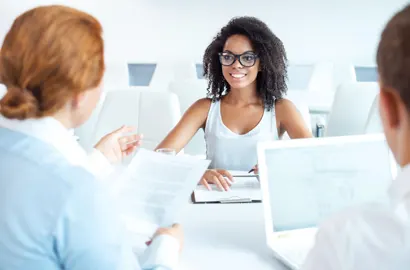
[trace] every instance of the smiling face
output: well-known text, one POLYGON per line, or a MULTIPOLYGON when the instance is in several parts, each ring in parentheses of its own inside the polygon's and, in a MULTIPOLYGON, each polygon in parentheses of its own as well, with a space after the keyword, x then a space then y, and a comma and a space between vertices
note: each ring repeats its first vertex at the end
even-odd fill
POLYGON ((251 42, 246 36, 240 35, 232 35, 227 40, 220 56, 222 67, 222 72, 225 79, 229 84, 231 89, 241 89, 256 85, 256 79, 258 74, 260 63, 259 59, 256 55, 251 42), (233 64, 229 65, 233 60, 233 64))

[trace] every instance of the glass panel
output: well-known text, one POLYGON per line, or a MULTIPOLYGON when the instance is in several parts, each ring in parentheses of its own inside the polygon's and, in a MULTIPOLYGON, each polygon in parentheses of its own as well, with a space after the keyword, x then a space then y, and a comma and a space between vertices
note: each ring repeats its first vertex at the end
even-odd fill
POLYGON ((203 64, 196 64, 196 68, 197 78, 200 79, 204 79, 203 72, 203 64))
POLYGON ((129 80, 129 85, 132 86, 149 86, 156 68, 156 64, 128 64, 129 80))
POLYGON ((376 67, 362 67, 356 66, 355 69, 356 77, 356 81, 359 82, 377 82, 378 80, 378 76, 376 67))

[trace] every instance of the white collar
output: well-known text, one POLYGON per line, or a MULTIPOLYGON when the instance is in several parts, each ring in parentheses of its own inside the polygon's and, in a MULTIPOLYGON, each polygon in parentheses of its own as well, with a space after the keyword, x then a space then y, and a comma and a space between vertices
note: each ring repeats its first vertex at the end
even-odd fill
POLYGON ((399 203, 406 199, 410 196, 410 164, 409 164, 405 166, 404 166, 398 174, 397 178, 393 181, 391 186, 389 192, 391 198, 395 203, 399 203))
POLYGON ((78 144, 75 138, 70 131, 65 128, 59 121, 51 117, 46 117, 39 119, 15 120, 8 119, 0 115, 0 126, 34 137, 46 143, 51 145, 55 148, 73 165, 86 166, 88 157, 84 149, 78 144))
POLYGON ((0 82, 0 99, 5 95, 7 91, 6 87, 2 84, 0 82))

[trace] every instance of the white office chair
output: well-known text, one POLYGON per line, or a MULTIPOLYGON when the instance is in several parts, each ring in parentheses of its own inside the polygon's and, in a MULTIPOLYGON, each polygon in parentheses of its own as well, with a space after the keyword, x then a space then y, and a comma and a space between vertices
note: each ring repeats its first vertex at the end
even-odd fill
POLYGON ((365 131, 366 134, 377 133, 381 133, 383 132, 383 128, 382 123, 380 118, 379 107, 379 95, 377 95, 371 107, 367 122, 366 124, 365 131))
POLYGON ((288 68, 288 86, 289 92, 300 91, 334 91, 334 64, 331 62, 319 62, 315 64, 290 64, 288 68))
POLYGON ((345 83, 340 85, 337 89, 331 111, 329 115, 326 129, 325 136, 342 136, 363 134, 371 108, 375 98, 379 91, 378 84, 374 82, 354 82, 352 83, 345 83))
MULTIPOLYGON (((207 80, 191 79, 187 79, 183 80, 174 81, 170 83, 168 88, 170 92, 174 93, 178 96, 180 104, 181 113, 183 114, 193 103, 202 98, 206 97, 207 80)), ((184 149, 184 153, 192 155, 204 155, 206 152, 206 146, 204 138, 204 133, 201 128, 194 136, 184 149)))
POLYGON ((327 92, 334 91, 334 64, 331 62, 319 62, 313 66, 313 70, 309 82, 308 87, 308 91, 314 91, 327 92))
POLYGON ((202 79, 186 79, 180 80, 173 81, 169 84, 168 89, 170 92, 174 93, 178 96, 180 104, 181 109, 181 113, 184 113, 193 103, 199 99, 206 97, 207 89, 206 91, 207 85, 207 81, 202 79))
POLYGON ((166 92, 152 91, 147 91, 132 89, 112 91, 107 93, 99 115, 94 134, 94 140, 97 141, 103 136, 112 131, 117 129, 123 125, 128 125, 136 127, 136 132, 143 135, 142 148, 153 150, 165 137, 169 132, 177 123, 181 117, 178 98, 175 94, 166 92))
POLYGON ((110 61, 112 62, 106 62, 106 69, 104 74, 103 81, 104 89, 116 89, 121 88, 119 89, 125 88, 129 86, 129 77, 128 64, 125 62, 116 62, 110 61))
POLYGON ((191 80, 198 79, 197 76, 196 67, 195 63, 187 61, 181 61, 176 63, 175 63, 173 68, 174 74, 173 80, 175 81, 186 80, 191 80))
POLYGON ((106 93, 102 92, 100 99, 90 118, 82 125, 74 130, 74 135, 78 137, 78 141, 81 146, 87 151, 90 151, 95 145, 98 141, 99 140, 95 140, 94 134, 96 125, 99 117, 100 112, 106 96, 106 93))
POLYGON ((174 65, 176 65, 172 62, 162 61, 158 63, 157 62, 156 68, 154 72, 149 86, 152 90, 156 91, 160 91, 167 92, 169 83, 173 80, 174 76, 174 65))

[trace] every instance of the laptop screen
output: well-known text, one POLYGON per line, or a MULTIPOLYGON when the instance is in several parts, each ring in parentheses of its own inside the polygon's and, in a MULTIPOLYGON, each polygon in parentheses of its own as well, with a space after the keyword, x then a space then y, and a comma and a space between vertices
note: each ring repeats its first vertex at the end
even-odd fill
POLYGON ((261 180, 264 194, 263 201, 269 205, 265 210, 265 215, 271 222, 274 231, 281 231, 314 227, 318 225, 322 220, 347 207, 368 202, 383 202, 387 200, 387 190, 391 183, 394 170, 390 153, 384 137, 378 137, 378 139, 357 139, 350 140, 349 138, 364 138, 367 136, 350 136, 345 138, 299 140, 307 143, 298 142, 298 146, 292 145, 291 141, 283 142, 283 146, 267 147, 259 149, 259 153, 264 152, 264 165, 262 165, 261 180), (266 213, 266 209, 270 209, 270 213, 266 213), (314 143, 320 140, 324 140, 319 143, 314 143))

